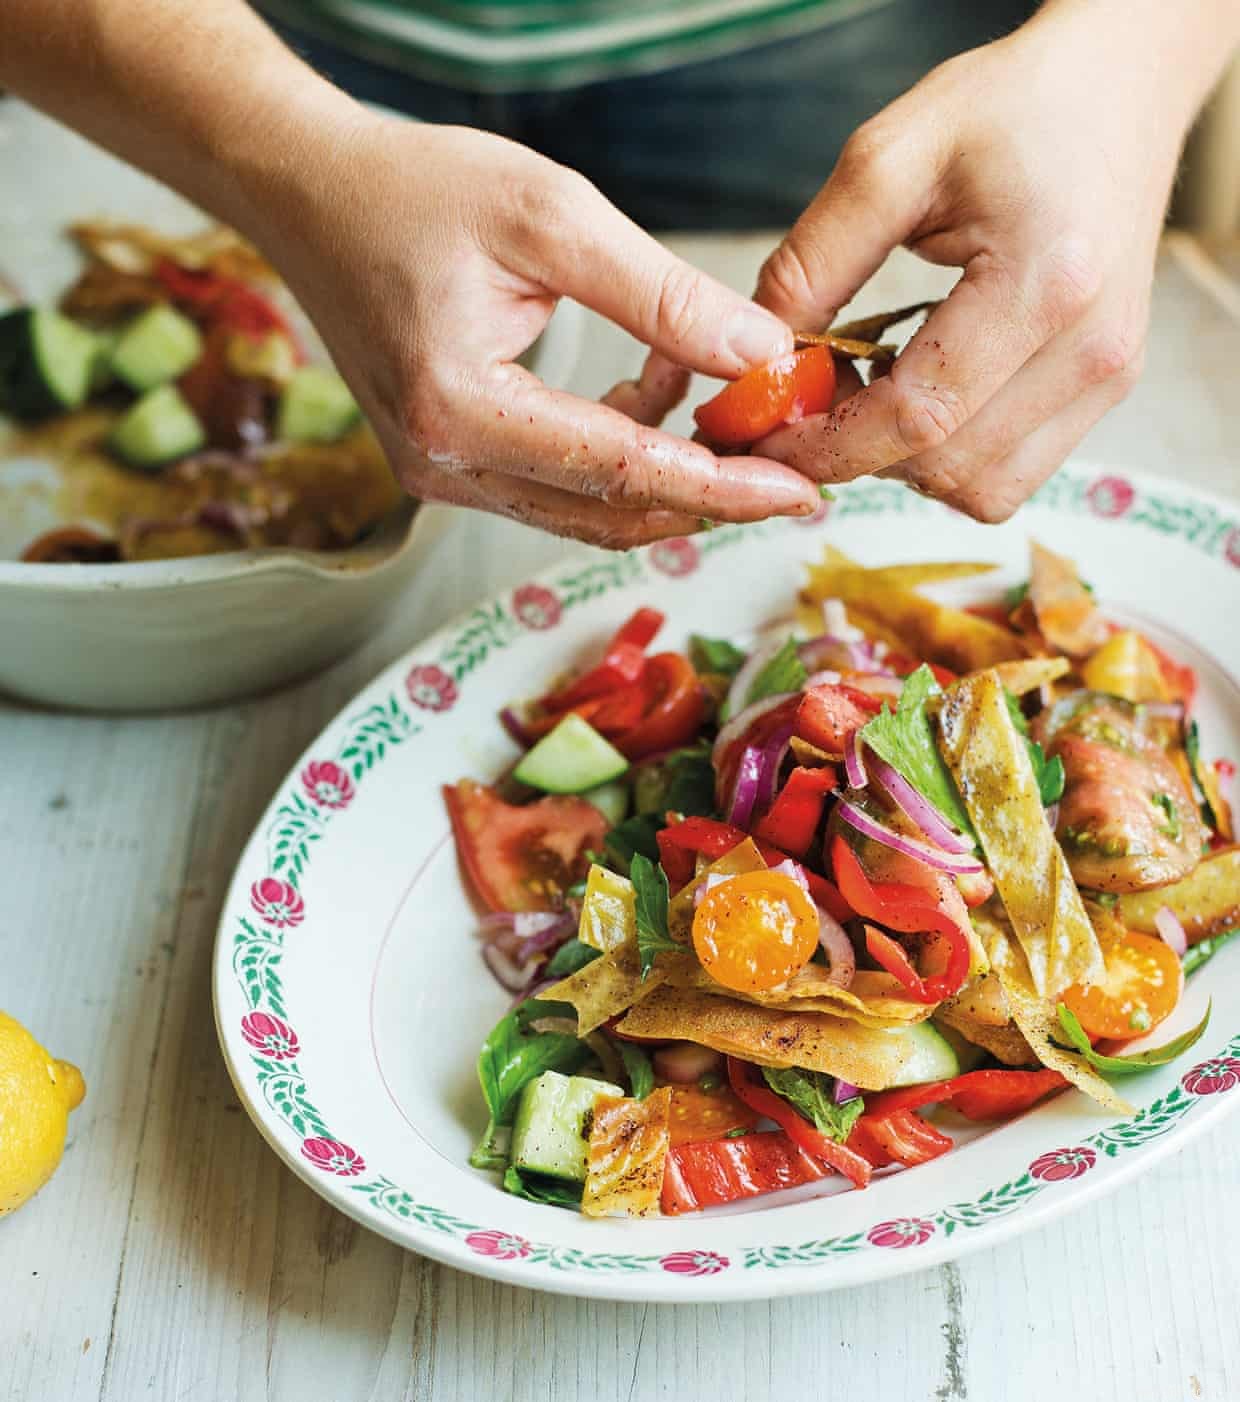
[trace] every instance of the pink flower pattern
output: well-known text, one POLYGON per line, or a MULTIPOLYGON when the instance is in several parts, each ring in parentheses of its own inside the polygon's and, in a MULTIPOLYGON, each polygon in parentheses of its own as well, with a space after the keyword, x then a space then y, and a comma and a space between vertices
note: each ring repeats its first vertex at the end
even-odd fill
POLYGON ((273 876, 266 876, 251 886, 251 906, 265 923, 279 929, 299 925, 305 917, 304 904, 300 895, 292 885, 273 876))
POLYGON ((1223 547, 1224 557, 1235 568, 1240 569, 1240 527, 1234 527, 1228 534, 1224 541, 1223 547))
POLYGON ((303 1140, 301 1151, 304 1157, 318 1168, 340 1177, 351 1177, 363 1173, 366 1167, 364 1159, 351 1147, 337 1140, 321 1137, 311 1137, 303 1140))
POLYGON ((827 520, 831 513, 833 502, 824 498, 819 501, 814 511, 808 516, 793 518, 799 525, 806 526, 818 525, 827 520))
POLYGON ((515 615, 523 625, 532 630, 539 631, 550 629, 558 623, 562 615, 562 606, 554 591, 540 585, 528 584, 517 589, 513 594, 512 607, 515 615))
POLYGON ((1225 1092, 1234 1088, 1240 1081, 1240 1059, 1229 1057, 1218 1057, 1200 1063, 1189 1070, 1182 1078, 1181 1084, 1186 1091, 1194 1095, 1207 1095, 1225 1092))
POLYGON ((261 1012, 253 1012, 242 1018, 241 1031, 244 1038, 251 1046, 273 1060, 287 1060, 295 1058, 299 1054, 300 1046, 296 1033, 285 1021, 273 1015, 261 1012))
POLYGON ((300 775, 302 784, 310 799, 322 808, 341 809, 347 806, 354 796, 355 790, 349 774, 336 761, 310 761, 300 775))
POLYGON ((1046 1152, 1034 1160, 1029 1167, 1029 1173, 1036 1179, 1047 1182, 1056 1182, 1078 1178, 1091 1169, 1096 1161, 1096 1151, 1087 1147, 1075 1147, 1046 1152))
POLYGON ((903 1248, 923 1244, 934 1234, 934 1223, 926 1219, 908 1218, 900 1218, 878 1223, 867 1232, 867 1240, 873 1245, 886 1248, 903 1248))
POLYGON ((433 664, 415 665, 406 676, 406 689, 411 701, 420 708, 437 712, 445 712, 455 704, 458 694, 456 683, 441 667, 433 664))
POLYGON ((510 1260, 523 1258, 529 1255, 531 1250, 530 1244, 524 1237, 501 1231, 492 1229, 472 1232, 465 1237, 465 1244, 477 1254, 493 1257, 502 1260, 510 1260))
POLYGON ((650 558, 653 565, 663 574, 673 577, 682 577, 691 574, 698 566, 701 555, 696 544, 688 538, 681 537, 664 540, 651 547, 650 558))
POLYGON ((1096 515, 1108 519, 1115 519, 1124 515, 1131 507, 1135 499, 1136 493, 1130 482, 1120 476, 1107 476, 1095 480, 1087 490, 1086 496, 1090 506, 1096 515))
POLYGON ((713 1251, 693 1250, 671 1252, 659 1259, 662 1270, 673 1273, 694 1276, 704 1276, 716 1274, 728 1268, 730 1263, 727 1257, 713 1251))

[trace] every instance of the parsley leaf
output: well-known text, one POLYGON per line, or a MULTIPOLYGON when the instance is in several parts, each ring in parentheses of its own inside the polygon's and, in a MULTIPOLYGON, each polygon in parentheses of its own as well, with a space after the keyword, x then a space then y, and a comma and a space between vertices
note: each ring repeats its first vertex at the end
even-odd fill
POLYGON ((555 951, 543 970, 543 976, 550 978, 564 978, 576 972, 601 956, 600 951, 575 938, 562 945, 555 951))
POLYGON ((1097 1070, 1114 1075, 1134 1074, 1150 1068, 1165 1065, 1193 1046, 1204 1035, 1210 1018, 1212 1005, 1208 1004, 1206 1012, 1197 1026, 1161 1047, 1125 1056, 1108 1056, 1094 1050, 1088 1037, 1077 1018, 1065 1004, 1059 1003, 1058 1008, 1059 1021, 1072 1046, 1097 1070))
POLYGON ((1200 941, 1189 947, 1182 959, 1182 967, 1186 976, 1202 966, 1223 946, 1240 935, 1240 927, 1236 927, 1200 941))
POLYGON ((800 691, 808 679, 808 673, 799 656, 795 640, 789 637, 758 672, 751 684, 745 699, 746 706, 773 695, 800 691))
POLYGON ((1065 784, 1065 776, 1062 760, 1057 756, 1047 761, 1042 745, 1029 739, 1029 723, 1021 708, 1019 700, 1014 694, 1005 689, 1004 694, 1010 718, 1017 731, 1025 738, 1028 752, 1043 806, 1047 807, 1056 802, 1062 797, 1065 784))
POLYGON ((1177 808, 1174 800, 1170 794, 1163 792, 1156 792, 1151 797, 1152 804, 1161 809, 1166 817, 1166 823, 1159 826, 1160 830, 1174 842, 1181 837, 1181 824, 1177 808))
POLYGON ((973 830, 951 775, 938 750, 926 704, 930 698, 941 695, 941 689, 927 665, 923 664, 905 680, 895 713, 885 707, 862 728, 861 735, 870 748, 895 769, 959 831, 972 836, 973 830))
POLYGON ((634 885, 638 951, 641 976, 644 981, 649 973, 658 952, 677 951, 682 947, 669 934, 667 917, 669 894, 668 879, 662 868, 638 852, 630 864, 630 879, 634 885))
POLYGON ((641 855, 652 861, 657 860, 659 854, 655 835, 664 824, 659 816, 653 813, 645 813, 629 817, 614 827, 607 833, 604 844, 610 865, 622 874, 629 870, 635 857, 641 855))
POLYGON ((654 1090, 654 1075, 649 1056, 639 1044, 616 1038, 614 1044, 624 1066, 632 1097, 638 1100, 643 1100, 654 1090))
POLYGON ((837 1105, 834 1099, 834 1079, 824 1073, 793 1068, 764 1068, 762 1073, 770 1089, 787 1101, 822 1133, 837 1142, 845 1142, 864 1107, 863 1097, 857 1096, 837 1105))
POLYGON ((746 654, 725 639, 714 639, 701 635, 694 634, 690 636, 689 657, 697 673, 711 673, 734 677, 744 663, 746 654))

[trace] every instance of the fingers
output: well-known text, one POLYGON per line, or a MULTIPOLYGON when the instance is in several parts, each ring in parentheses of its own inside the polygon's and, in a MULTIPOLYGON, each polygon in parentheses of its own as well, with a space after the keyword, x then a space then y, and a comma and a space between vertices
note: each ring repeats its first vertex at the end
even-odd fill
POLYGON ((830 178, 761 270, 755 299, 796 329, 818 330, 829 323, 896 246, 908 240, 919 223, 936 176, 934 157, 924 142, 914 136, 891 144, 876 123, 861 127, 846 144, 830 178))
POLYGON ((658 508, 718 521, 745 522, 782 514, 809 515, 819 503, 815 486, 790 468, 754 457, 719 458, 705 447, 639 423, 613 409, 548 387, 518 366, 500 366, 468 395, 457 394, 440 420, 450 425, 446 439, 419 432, 421 455, 440 466, 455 462, 453 443, 468 443, 468 454, 459 454, 460 465, 497 471, 632 510, 658 508))
POLYGON ((560 536, 570 537, 604 548, 620 550, 634 548, 660 539, 691 534, 701 528, 698 519, 662 510, 628 510, 543 485, 484 470, 448 471, 427 464, 411 473, 407 486, 420 499, 487 511, 560 536))
POLYGON ((600 399, 602 404, 626 415, 637 423, 657 428, 669 413, 683 401, 691 380, 690 372, 676 365, 658 352, 651 352, 647 357, 638 380, 621 382, 600 399))
POLYGON ((568 171, 556 171, 555 183, 543 194, 547 208, 524 229, 512 256, 525 263, 524 271, 548 290, 571 297, 608 318, 679 365, 717 377, 732 378, 793 348, 790 332, 775 316, 676 257, 614 207, 585 178, 568 171))
POLYGON ((769 436, 756 449, 821 481, 843 481, 936 451, 960 431, 1043 344, 1084 316, 1096 294, 1100 278, 1079 248, 1065 247, 1011 265, 981 253, 971 260, 961 280, 897 359, 890 373, 830 412, 769 436))

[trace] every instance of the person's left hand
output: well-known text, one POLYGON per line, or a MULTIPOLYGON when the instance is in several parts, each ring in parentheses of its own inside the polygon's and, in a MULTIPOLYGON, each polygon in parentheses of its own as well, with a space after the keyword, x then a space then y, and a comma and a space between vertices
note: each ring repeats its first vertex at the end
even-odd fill
POLYGON ((903 243, 931 262, 962 267, 965 275, 884 377, 824 414, 779 430, 751 449, 828 483, 874 472, 900 476, 919 489, 987 522, 1006 519, 1054 471, 1100 416, 1125 394, 1141 368, 1155 253, 1182 137, 1196 101, 1171 56, 1161 67, 1135 17, 1117 25, 1112 5, 1054 5, 1012 37, 951 60, 855 133, 827 184, 761 271, 757 299, 799 330, 826 326, 896 245, 903 243))

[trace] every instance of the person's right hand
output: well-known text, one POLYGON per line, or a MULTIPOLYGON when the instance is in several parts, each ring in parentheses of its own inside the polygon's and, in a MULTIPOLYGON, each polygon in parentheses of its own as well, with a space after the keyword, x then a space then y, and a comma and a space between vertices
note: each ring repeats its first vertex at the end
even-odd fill
POLYGON ((791 348, 791 333, 777 318, 690 267, 637 228, 582 177, 506 140, 466 129, 415 125, 350 106, 352 116, 292 159, 292 170, 254 232, 319 330, 375 429, 403 486, 419 498, 484 509, 605 546, 622 548, 698 529, 702 521, 749 521, 775 514, 809 514, 818 503, 818 488, 793 469, 756 457, 717 457, 705 447, 651 427, 683 388, 678 372, 656 357, 643 380, 596 403, 550 388, 514 362, 539 335, 562 294, 595 309, 680 366, 728 378, 791 348))

